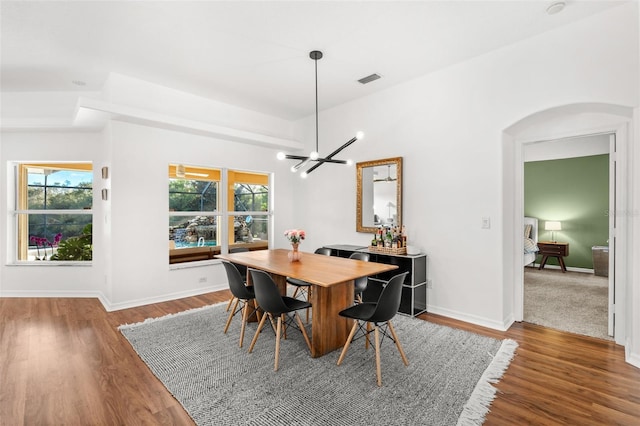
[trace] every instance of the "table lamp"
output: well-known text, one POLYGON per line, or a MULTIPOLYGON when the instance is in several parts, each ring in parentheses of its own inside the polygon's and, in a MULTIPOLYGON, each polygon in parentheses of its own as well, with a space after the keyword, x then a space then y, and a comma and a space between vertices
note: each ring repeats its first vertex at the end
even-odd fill
POLYGON ((561 226, 561 222, 559 221, 546 221, 545 224, 545 230, 550 231, 552 231, 552 242, 556 242, 554 234, 554 231, 558 231, 562 229, 561 226))

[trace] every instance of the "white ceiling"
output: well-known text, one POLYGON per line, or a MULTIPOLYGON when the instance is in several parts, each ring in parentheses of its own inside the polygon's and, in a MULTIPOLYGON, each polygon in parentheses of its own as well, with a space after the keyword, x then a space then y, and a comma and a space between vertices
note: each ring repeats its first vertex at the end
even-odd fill
POLYGON ((324 58, 318 62, 320 109, 332 107, 567 24, 626 2, 620 1, 566 0, 567 6, 561 13, 549 15, 545 12, 552 0, 470 1, 194 1, 112 1, 36 2, 3 0, 1 4, 1 90, 5 92, 26 91, 87 91, 100 90, 109 72, 116 72, 287 119, 296 119, 314 113, 314 64, 307 54, 313 49, 323 50, 324 58), (363 86, 356 80, 372 73, 382 74, 383 78, 363 86), (72 84, 74 80, 85 82, 85 87, 72 84))

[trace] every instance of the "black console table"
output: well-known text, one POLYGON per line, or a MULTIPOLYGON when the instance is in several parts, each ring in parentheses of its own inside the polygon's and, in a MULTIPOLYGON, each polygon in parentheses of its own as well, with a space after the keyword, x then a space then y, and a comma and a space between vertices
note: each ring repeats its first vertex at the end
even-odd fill
POLYGON ((324 247, 331 249, 332 256, 348 257, 355 252, 366 252, 370 254, 370 261, 374 262, 397 265, 397 269, 370 277, 367 289, 363 295, 363 302, 376 302, 382 290, 382 285, 392 277, 403 272, 409 272, 405 279, 403 286, 401 303, 398 313, 415 316, 427 311, 427 254, 411 255, 398 255, 381 253, 369 251, 367 247, 351 245, 328 245, 324 247))

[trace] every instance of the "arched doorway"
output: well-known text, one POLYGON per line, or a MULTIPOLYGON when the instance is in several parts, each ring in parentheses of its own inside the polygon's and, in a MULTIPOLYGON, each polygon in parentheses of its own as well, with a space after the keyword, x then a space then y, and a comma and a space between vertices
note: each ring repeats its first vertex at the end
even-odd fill
MULTIPOLYGON (((512 314, 514 321, 522 321, 524 301, 524 272, 522 256, 524 217, 523 170, 523 148, 525 144, 537 141, 551 140, 600 133, 615 133, 617 154, 618 158, 626 158, 629 141, 629 124, 632 120, 633 112, 631 108, 607 104, 588 103, 567 105, 549 109, 532 114, 522 119, 505 129, 503 133, 503 182, 504 198, 503 205, 504 253, 503 260, 505 309, 512 314)), ((615 256, 616 304, 615 339, 618 344, 625 344, 625 319, 624 304, 627 282, 626 274, 628 258, 626 239, 628 226, 625 215, 618 215, 615 220, 615 246, 618 250, 615 256)), ((617 184, 612 195, 612 209, 616 212, 627 211, 628 190, 627 185, 627 163, 619 160, 615 169, 615 180, 617 184)))

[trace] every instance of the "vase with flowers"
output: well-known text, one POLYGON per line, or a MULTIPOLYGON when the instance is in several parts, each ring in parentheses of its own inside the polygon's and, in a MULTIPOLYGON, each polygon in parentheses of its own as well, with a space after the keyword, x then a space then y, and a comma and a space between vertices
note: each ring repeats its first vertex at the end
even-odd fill
POLYGON ((294 262, 300 260, 301 254, 298 249, 300 243, 305 239, 306 235, 304 230, 295 229, 291 229, 284 232, 285 237, 289 240, 292 246, 292 250, 288 254, 289 261, 294 262))

